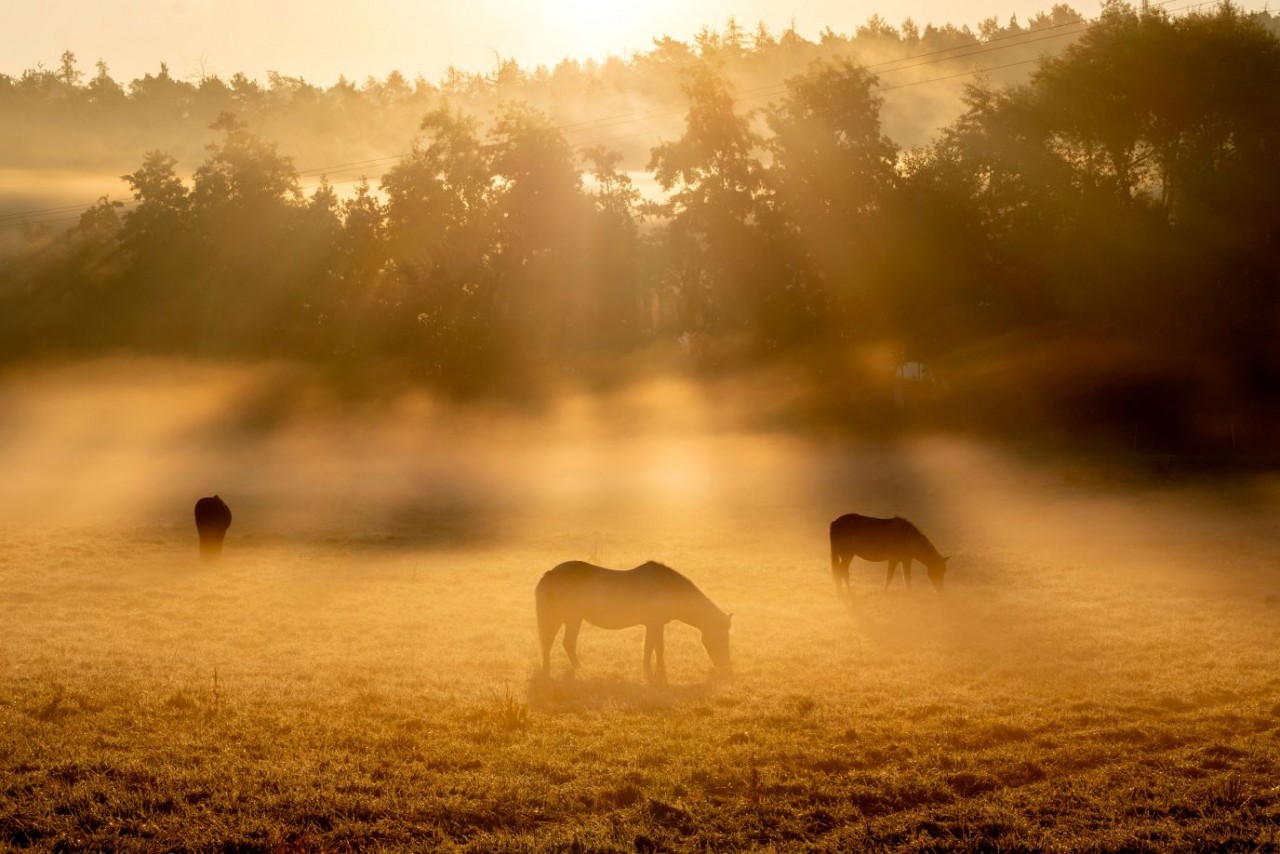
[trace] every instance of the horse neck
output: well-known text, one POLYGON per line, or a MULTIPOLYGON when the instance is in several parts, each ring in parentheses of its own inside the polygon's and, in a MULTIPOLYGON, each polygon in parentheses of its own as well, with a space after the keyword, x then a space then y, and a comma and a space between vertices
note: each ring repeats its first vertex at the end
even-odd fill
POLYGON ((917 529, 912 532, 914 556, 927 564, 941 559, 941 555, 936 548, 926 536, 917 529))
POLYGON ((725 618, 725 614, 707 597, 699 591, 695 589, 690 591, 677 616, 681 621, 701 630, 713 627, 725 618))

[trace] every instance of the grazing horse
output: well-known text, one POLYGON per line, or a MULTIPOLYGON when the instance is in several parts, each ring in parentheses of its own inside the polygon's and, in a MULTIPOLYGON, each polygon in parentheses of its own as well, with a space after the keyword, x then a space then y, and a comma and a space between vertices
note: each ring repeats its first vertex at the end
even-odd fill
POLYGON ((929 579, 937 590, 942 591, 948 558, 942 556, 924 534, 911 521, 898 517, 886 519, 846 513, 830 524, 832 575, 839 595, 844 599, 849 599, 849 564, 854 556, 873 562, 888 561, 885 588, 889 587, 897 564, 902 564, 905 584, 911 586, 911 567, 913 559, 921 561, 926 567, 929 579))
POLYGON ((199 536, 201 556, 207 560, 214 560, 221 556, 224 537, 232 521, 231 510, 219 496, 215 495, 210 497, 203 497, 196 502, 194 510, 196 524, 199 536))
POLYGON ((551 648, 561 625, 565 626, 563 645, 575 672, 579 663, 576 646, 583 620, 601 628, 618 629, 639 625, 646 627, 643 667, 647 681, 665 682, 663 626, 672 620, 679 620, 701 630, 703 645, 717 669, 729 666, 729 636, 731 616, 722 611, 686 577, 664 565, 651 561, 629 570, 611 570, 580 561, 569 561, 558 565, 543 575, 535 590, 537 619, 542 652, 542 671, 549 676, 551 648), (656 656, 656 673, 650 669, 650 659, 656 656))

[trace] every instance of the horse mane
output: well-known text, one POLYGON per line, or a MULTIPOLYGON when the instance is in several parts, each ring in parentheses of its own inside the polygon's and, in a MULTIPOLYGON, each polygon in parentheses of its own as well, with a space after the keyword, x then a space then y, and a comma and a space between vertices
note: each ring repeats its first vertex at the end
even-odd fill
POLYGON ((647 569, 651 571, 658 571, 666 578, 675 583, 701 593, 696 584, 686 576, 670 567, 657 561, 649 560, 633 569, 633 571, 647 569))
POLYGON ((910 536, 918 542, 923 552, 934 558, 941 559, 941 555, 934 545, 924 533, 912 522, 902 517, 894 517, 905 525, 910 536))
POLYGON ((710 597, 697 586, 691 579, 674 569, 657 561, 649 560, 632 570, 646 569, 659 571, 668 582, 679 586, 697 597, 699 601, 716 613, 723 617, 727 617, 726 613, 718 607, 710 597))

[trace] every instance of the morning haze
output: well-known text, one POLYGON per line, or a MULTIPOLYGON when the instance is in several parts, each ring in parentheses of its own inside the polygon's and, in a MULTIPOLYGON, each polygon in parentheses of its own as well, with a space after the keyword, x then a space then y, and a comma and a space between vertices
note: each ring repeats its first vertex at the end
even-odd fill
MULTIPOLYGON (((1280 685, 1276 678, 1280 228, 1272 189, 1280 162, 1280 20, 1254 8, 1183 3, 966 12, 954 26, 924 5, 910 22, 813 6, 795 27, 769 7, 651 4, 650 17, 589 7, 506 7, 494 41, 557 31, 537 55, 502 41, 493 54, 434 67, 370 59, 380 41, 393 57, 417 4, 378 4, 350 24, 343 50, 300 49, 336 16, 272 3, 242 39, 261 58, 191 76, 156 45, 121 41, 138 71, 74 40, 105 16, 0 80, 0 785, 0 848, 126 850, 1274 850, 1280 685)), ((248 6, 191 1, 154 10, 153 33, 185 20, 242 21, 248 6)))

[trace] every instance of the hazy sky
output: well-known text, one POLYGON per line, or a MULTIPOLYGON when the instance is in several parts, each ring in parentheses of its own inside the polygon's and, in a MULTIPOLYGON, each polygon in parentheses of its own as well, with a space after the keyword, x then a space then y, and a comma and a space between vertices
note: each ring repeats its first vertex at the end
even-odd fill
MULTIPOLYGON (((125 83, 167 62, 174 77, 197 78, 203 73, 228 77, 238 71, 263 81, 269 69, 327 86, 341 74, 357 81, 399 70, 411 79, 420 74, 435 83, 451 63, 468 72, 493 69, 496 56, 516 58, 523 66, 551 65, 567 56, 582 59, 649 49, 655 36, 668 35, 686 41, 705 23, 719 29, 732 14, 748 30, 762 20, 776 33, 794 20, 800 34, 813 38, 827 25, 838 32, 851 32, 876 11, 895 25, 909 16, 920 22, 971 24, 993 15, 1003 20, 1016 13, 1020 20, 1052 6, 1055 0, 958 0, 853 0, 794 0, 787 4, 765 0, 463 0, 448 3, 428 0, 13 0, 0 0, 0 73, 15 75, 40 63, 55 69, 64 50, 73 50, 82 69, 90 74, 97 59, 105 59, 114 78, 125 83)), ((1088 17, 1098 13, 1097 0, 1070 4, 1088 17)))

